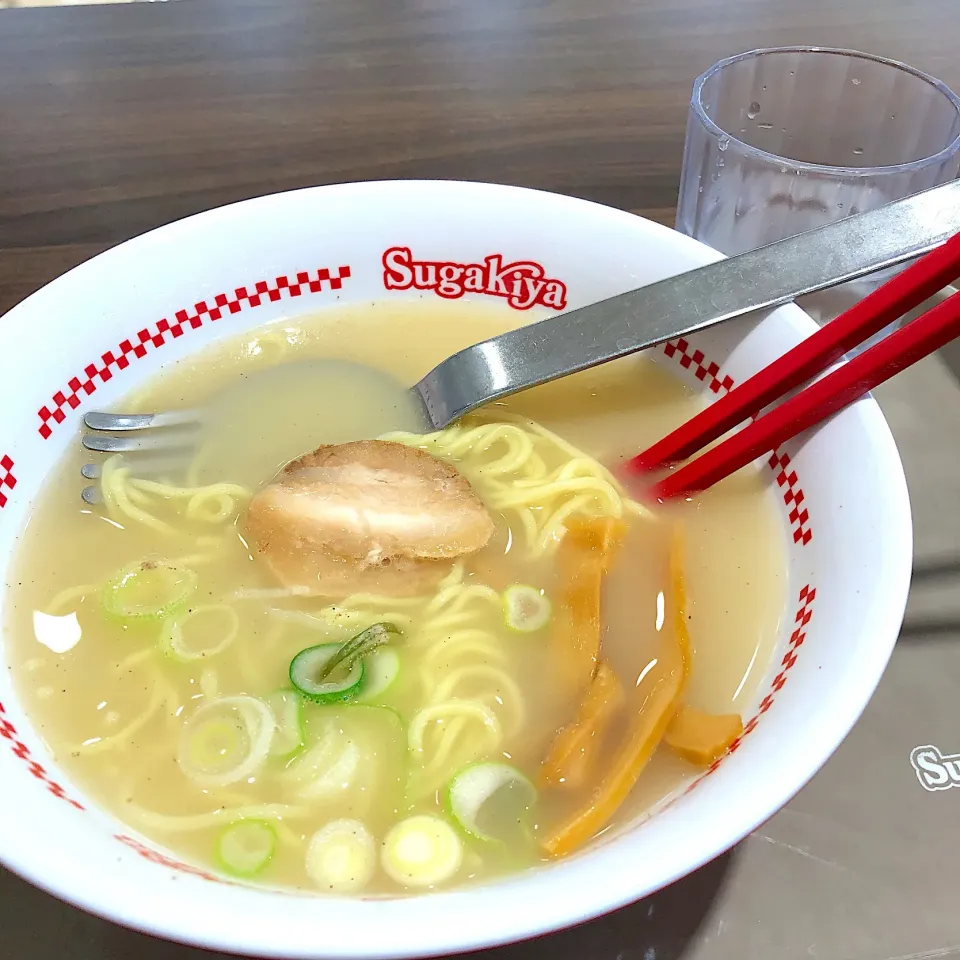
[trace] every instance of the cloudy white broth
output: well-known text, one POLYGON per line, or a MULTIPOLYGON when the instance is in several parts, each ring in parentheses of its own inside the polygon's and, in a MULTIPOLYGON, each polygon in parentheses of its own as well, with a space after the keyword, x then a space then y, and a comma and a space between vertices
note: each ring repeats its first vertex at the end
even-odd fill
POLYGON ((253 882, 345 895, 392 895, 442 889, 532 867, 575 852, 612 825, 651 811, 728 749, 767 672, 784 604, 785 544, 772 499, 760 476, 745 471, 688 504, 653 509, 630 498, 607 469, 694 413, 698 401, 669 371, 645 358, 631 358, 524 393, 436 434, 422 434, 385 384, 356 361, 410 384, 454 351, 521 322, 524 314, 467 303, 436 305, 417 301, 342 308, 283 321, 222 341, 163 370, 116 409, 202 411, 204 426, 183 471, 137 459, 104 459, 98 506, 80 501, 80 466, 91 458, 75 445, 39 493, 8 578, 6 652, 29 715, 58 762, 87 794, 144 837, 192 863, 253 882))

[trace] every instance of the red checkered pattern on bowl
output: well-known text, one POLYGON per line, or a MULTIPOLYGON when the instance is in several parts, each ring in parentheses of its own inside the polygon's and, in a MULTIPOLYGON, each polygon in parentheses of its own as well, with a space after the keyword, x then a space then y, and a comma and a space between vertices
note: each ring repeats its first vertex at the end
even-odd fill
MULTIPOLYGON (((795 471, 790 466, 791 460, 788 454, 776 449, 768 459, 768 465, 775 472, 777 485, 781 488, 783 501, 789 510, 788 519, 791 526, 794 543, 806 545, 812 538, 808 511, 804 505, 804 495, 795 471)), ((707 362, 702 350, 693 349, 687 340, 681 339, 663 344, 663 351, 668 358, 675 359, 683 369, 692 370, 697 379, 706 384, 712 393, 729 392, 734 386, 734 380, 728 375, 720 376, 720 368, 715 362, 707 362)))
MULTIPOLYGON (((20 739, 15 726, 7 719, 5 707, 0 702, 0 736, 10 742, 13 754, 26 764, 28 772, 47 787, 48 791, 77 810, 85 812, 86 808, 80 803, 68 795, 66 791, 59 783, 52 779, 43 766, 32 757, 30 750, 20 739)), ((207 871, 179 861, 150 848, 134 838, 117 833, 114 838, 133 850, 142 857, 152 862, 171 869, 207 880, 220 883, 230 883, 207 871)))
POLYGON ((259 281, 250 288, 243 286, 236 288, 232 294, 221 293, 209 300, 202 300, 175 313, 173 322, 164 317, 150 327, 143 328, 131 338, 122 341, 117 347, 102 354, 100 361, 86 365, 82 376, 75 376, 68 381, 66 389, 56 391, 49 404, 40 407, 38 432, 45 439, 50 438, 54 426, 65 421, 67 409, 76 410, 84 398, 93 394, 100 384, 108 382, 116 372, 126 369, 132 360, 144 357, 150 348, 156 349, 209 321, 214 322, 226 314, 235 314, 246 308, 255 308, 266 302, 276 302, 284 297, 300 297, 304 292, 317 293, 325 289, 338 290, 351 275, 350 267, 345 265, 335 269, 321 268, 312 273, 300 272, 294 275, 277 277, 272 281, 259 281))
POLYGON ((0 459, 0 508, 4 507, 8 501, 8 497, 7 490, 11 490, 16 486, 17 480, 13 473, 14 462, 9 455, 3 455, 0 459))
MULTIPOLYGON (((29 749, 20 739, 15 726, 7 719, 5 707, 0 702, 0 737, 9 741, 14 755, 26 764, 28 772, 46 786, 49 792, 79 811, 85 811, 85 807, 67 794, 66 790, 57 782, 51 778, 43 766, 33 758, 29 749)), ((152 862, 171 869, 215 882, 228 882, 202 869, 181 862, 148 847, 139 841, 129 836, 117 834, 114 838, 133 850, 142 857, 152 862)))
POLYGON ((727 375, 719 379, 720 368, 715 362, 706 362, 705 356, 700 349, 693 350, 686 339, 682 338, 674 342, 668 342, 663 345, 664 352, 668 358, 676 359, 683 369, 692 370, 697 379, 706 383, 711 392, 718 394, 722 388, 726 393, 732 388, 734 381, 727 375))
POLYGON ((8 718, 4 705, 0 702, 0 736, 10 742, 12 752, 15 756, 26 764, 29 773, 44 784, 50 793, 81 811, 85 809, 79 802, 69 797, 63 787, 51 778, 43 766, 33 758, 28 747, 19 738, 16 728, 8 718))
POLYGON ((703 774, 689 784, 684 793, 689 793, 706 777, 719 768, 727 757, 737 751, 744 739, 756 729, 762 717, 773 706, 776 695, 786 683, 790 672, 798 660, 798 649, 804 642, 806 635, 806 628, 812 617, 812 607, 816 597, 816 589, 807 583, 799 592, 798 605, 794 621, 795 626, 790 638, 787 651, 782 658, 777 673, 772 681, 768 692, 761 701, 757 711, 744 725, 742 734, 732 742, 727 753, 712 763, 703 774))

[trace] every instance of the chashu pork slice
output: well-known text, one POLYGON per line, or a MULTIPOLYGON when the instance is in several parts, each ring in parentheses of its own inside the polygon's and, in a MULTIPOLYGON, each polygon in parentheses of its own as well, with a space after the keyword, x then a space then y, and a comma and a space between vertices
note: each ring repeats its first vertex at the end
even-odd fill
POLYGON ((493 521, 465 478, 455 468, 424 451, 391 442, 373 440, 323 446, 287 465, 279 475, 253 498, 247 514, 247 530, 261 558, 285 586, 314 595, 337 599, 359 591, 407 597, 427 590, 443 578, 456 558, 474 553, 487 544, 494 530, 493 521))

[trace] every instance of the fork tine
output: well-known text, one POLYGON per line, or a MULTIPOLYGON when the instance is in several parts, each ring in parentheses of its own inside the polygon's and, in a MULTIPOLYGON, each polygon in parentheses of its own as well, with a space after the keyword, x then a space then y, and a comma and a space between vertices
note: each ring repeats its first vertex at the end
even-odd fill
POLYGON ((195 411, 185 410, 151 414, 118 414, 99 412, 88 412, 83 417, 84 423, 90 430, 108 432, 122 432, 174 426, 194 429, 200 425, 195 411))
MULTIPOLYGON (((129 468, 135 477, 146 479, 158 477, 171 477, 183 474, 189 461, 175 449, 163 447, 155 450, 127 451, 131 456, 123 456, 123 465, 129 468)), ((87 480, 99 480, 102 475, 102 466, 94 461, 81 466, 81 475, 87 480)))
POLYGON ((195 449, 195 445, 191 443, 182 441, 178 443, 169 437, 153 435, 143 436, 122 436, 118 437, 98 434, 85 434, 82 438, 82 446, 88 450, 104 453, 126 453, 140 451, 158 451, 172 455, 177 454, 188 454, 195 449))
MULTIPOLYGON (((97 453, 130 455, 130 460, 125 463, 138 476, 166 480, 177 475, 186 475, 186 462, 196 454, 198 434, 201 423, 196 411, 184 410, 149 414, 116 414, 93 411, 85 414, 82 419, 86 427, 95 432, 82 434, 81 441, 83 448, 97 453)), ((82 500, 89 505, 99 505, 103 499, 99 484, 94 483, 81 489, 82 500)), ((82 465, 80 473, 85 479, 99 481, 102 475, 102 466, 95 462, 82 465)))

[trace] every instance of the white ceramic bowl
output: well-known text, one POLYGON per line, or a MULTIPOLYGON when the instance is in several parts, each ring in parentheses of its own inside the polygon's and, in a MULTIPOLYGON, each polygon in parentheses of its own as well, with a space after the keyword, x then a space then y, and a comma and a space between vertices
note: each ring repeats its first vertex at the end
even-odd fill
MULTIPOLYGON (((829 757, 861 714, 892 652, 904 610, 911 564, 911 528, 906 487, 895 444, 874 400, 866 399, 770 458, 769 481, 789 539, 789 605, 763 693, 746 717, 746 733, 733 753, 653 820, 612 831, 585 851, 547 868, 475 889, 385 901, 325 899, 235 885, 183 864, 89 803, 58 769, 23 711, 7 670, 0 671, 0 857, 11 870, 82 908, 156 935, 232 952, 283 958, 381 958, 422 956, 486 946, 540 934, 602 914, 659 889, 729 849, 791 798, 829 757)), ((623 212, 567 197, 501 186, 448 182, 381 182, 325 187, 260 198, 195 216, 122 244, 61 277, 16 307, 0 323, 0 492, 0 557, 5 565, 40 483, 76 435, 82 412, 111 403, 161 366, 217 338, 285 316, 334 304, 411 296, 404 259, 450 265, 500 265, 503 286, 488 275, 487 293, 465 293, 522 309, 534 288, 547 307, 576 307, 718 258, 718 254, 673 231, 623 212)), ((816 329, 809 317, 790 305, 762 319, 748 318, 657 350, 657 357, 711 400, 816 329)), ((461 296, 456 267, 447 269, 448 286, 423 295, 461 296)))

